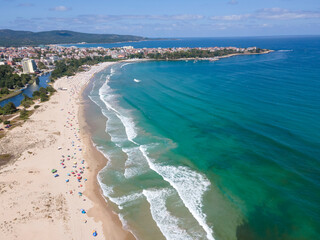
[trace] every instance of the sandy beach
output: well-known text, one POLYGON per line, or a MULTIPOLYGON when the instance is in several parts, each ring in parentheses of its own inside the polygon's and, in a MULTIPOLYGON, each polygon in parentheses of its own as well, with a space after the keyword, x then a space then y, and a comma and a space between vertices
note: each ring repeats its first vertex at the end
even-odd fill
POLYGON ((106 160, 93 146, 87 130, 82 107, 81 93, 83 89, 95 73, 100 71, 113 63, 103 63, 92 67, 89 71, 79 73, 72 77, 58 79, 53 86, 59 90, 51 97, 49 102, 39 104, 40 106, 26 123, 9 131, 4 138, 0 139, 0 154, 13 154, 13 159, 6 165, 0 168, 0 203, 1 207, 0 216, 0 239, 120 239, 134 239, 131 233, 123 229, 119 218, 109 208, 101 193, 96 177, 99 170, 106 164, 106 160), (92 235, 95 230, 98 236, 92 235))

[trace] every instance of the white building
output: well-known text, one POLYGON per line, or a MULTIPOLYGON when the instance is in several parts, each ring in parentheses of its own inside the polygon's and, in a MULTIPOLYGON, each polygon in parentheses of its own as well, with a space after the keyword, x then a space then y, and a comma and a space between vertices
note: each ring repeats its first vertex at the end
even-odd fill
POLYGON ((35 61, 32 59, 23 59, 22 61, 23 73, 36 73, 34 72, 38 69, 37 68, 35 61))

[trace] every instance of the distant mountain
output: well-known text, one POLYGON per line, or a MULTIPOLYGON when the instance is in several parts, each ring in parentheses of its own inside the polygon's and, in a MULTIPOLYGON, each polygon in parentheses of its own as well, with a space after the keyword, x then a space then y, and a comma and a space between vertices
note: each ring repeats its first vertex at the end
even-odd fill
POLYGON ((21 31, 17 31, 6 29, 2 29, 4 30, 0 30, 0 46, 6 47, 29 46, 34 46, 50 44, 60 44, 79 43, 83 42, 90 43, 111 43, 120 42, 139 41, 146 40, 148 39, 143 37, 137 36, 127 35, 105 34, 92 34, 61 30, 49 31, 41 32, 21 31))

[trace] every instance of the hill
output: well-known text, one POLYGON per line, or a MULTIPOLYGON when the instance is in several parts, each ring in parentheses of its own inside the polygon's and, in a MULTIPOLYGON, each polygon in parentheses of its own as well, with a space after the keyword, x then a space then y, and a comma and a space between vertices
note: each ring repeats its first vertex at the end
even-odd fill
POLYGON ((59 30, 41 32, 21 31, 17 31, 6 29, 2 29, 4 30, 0 30, 0 46, 7 47, 30 46, 34 46, 50 44, 59 44, 78 43, 82 42, 91 43, 113 43, 118 42, 139 41, 146 40, 148 39, 143 37, 137 36, 127 35, 105 34, 92 34, 75 32, 71 31, 59 30))

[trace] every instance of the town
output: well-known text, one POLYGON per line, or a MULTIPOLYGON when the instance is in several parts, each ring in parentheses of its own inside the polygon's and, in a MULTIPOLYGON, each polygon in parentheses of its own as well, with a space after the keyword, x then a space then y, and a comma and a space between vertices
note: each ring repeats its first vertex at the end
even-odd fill
POLYGON ((186 47, 172 48, 145 48, 137 49, 131 46, 127 46, 114 48, 105 48, 101 47, 91 48, 66 47, 57 45, 48 45, 50 46, 28 47, 0 47, 0 65, 11 65, 14 69, 14 73, 21 74, 40 74, 44 72, 52 71, 55 67, 55 63, 60 60, 91 58, 93 59, 98 57, 106 59, 121 60, 136 58, 170 60, 188 58, 196 58, 212 60, 217 57, 232 54, 242 54, 259 53, 263 51, 263 50, 256 47, 245 48, 229 47, 223 47, 191 48, 186 47))

